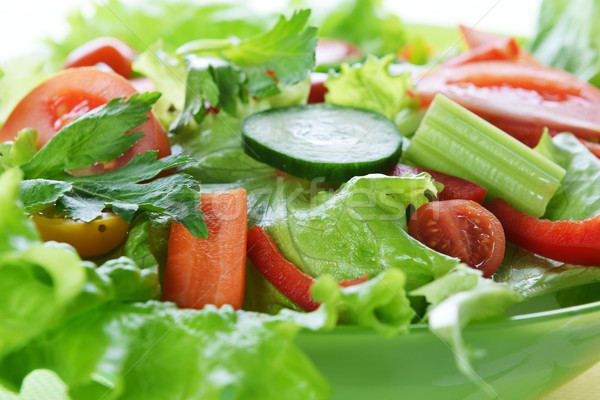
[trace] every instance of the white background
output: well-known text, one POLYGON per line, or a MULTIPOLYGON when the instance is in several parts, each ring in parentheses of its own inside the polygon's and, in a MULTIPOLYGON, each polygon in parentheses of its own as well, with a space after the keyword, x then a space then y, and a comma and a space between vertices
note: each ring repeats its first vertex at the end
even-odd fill
MULTIPOLYGON (((425 23, 448 26, 455 26, 460 23, 470 26, 494 32, 528 36, 533 32, 540 0, 389 0, 384 2, 387 8, 395 12, 406 22, 425 23)), ((39 40, 48 36, 59 38, 66 33, 65 19, 69 10, 89 6, 90 0, 0 0, 0 61, 31 52, 39 40)), ((255 0, 250 2, 259 10, 271 10, 284 11, 288 1, 266 0, 255 0)), ((310 0, 306 2, 317 12, 324 12, 340 0, 310 0)), ((95 0, 101 5, 104 0, 95 0)))

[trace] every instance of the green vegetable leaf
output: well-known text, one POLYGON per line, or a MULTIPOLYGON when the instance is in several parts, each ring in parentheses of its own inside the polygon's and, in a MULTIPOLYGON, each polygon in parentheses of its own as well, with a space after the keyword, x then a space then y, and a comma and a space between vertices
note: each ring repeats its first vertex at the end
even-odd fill
POLYGON ((278 94, 280 91, 273 77, 268 74, 268 70, 273 72, 278 82, 283 86, 287 86, 297 83, 304 79, 314 66, 317 28, 307 26, 310 10, 297 11, 288 21, 282 16, 274 27, 267 33, 242 41, 236 46, 225 51, 226 56, 241 67, 248 76, 248 96, 265 97, 278 94))
POLYGON ((244 38, 259 34, 267 27, 271 17, 260 15, 241 2, 201 2, 187 0, 159 1, 149 4, 143 1, 133 1, 107 0, 102 3, 93 3, 84 10, 75 8, 68 18, 69 28, 67 35, 56 41, 50 41, 56 61, 60 66, 73 49, 97 37, 111 36, 119 38, 139 51, 143 51, 151 44, 161 40, 167 51, 173 51, 185 43, 200 38, 227 38, 233 35, 244 38))
POLYGON ((324 304, 325 309, 337 315, 338 321, 342 324, 355 325, 372 328, 387 338, 393 336, 400 332, 407 333, 409 325, 415 315, 405 291, 406 278, 400 269, 389 268, 377 276, 361 284, 343 288, 331 277, 325 276, 319 279, 310 290, 315 300, 324 304))
POLYGON ((0 384, 0 397, 4 400, 31 400, 39 398, 40 395, 43 395, 54 400, 71 400, 67 393, 68 389, 66 385, 54 371, 42 369, 34 370, 24 378, 19 394, 15 393, 5 388, 0 384))
POLYGON ((246 312, 234 312, 229 306, 218 310, 210 305, 203 310, 182 310, 169 303, 148 302, 130 304, 114 303, 88 313, 63 325, 58 329, 29 344, 26 350, 14 353, 0 363, 0 377, 16 386, 32 369, 49 368, 64 379, 73 400, 95 398, 126 399, 130 400, 154 398, 191 398, 215 400, 225 397, 240 399, 328 399, 332 393, 329 385, 307 357, 293 343, 302 323, 322 325, 322 314, 285 314, 276 317, 246 312), (85 343, 86 351, 81 351, 81 343, 85 343))
POLYGON ((72 185, 68 182, 42 179, 29 179, 21 182, 20 189, 20 195, 24 204, 24 208, 27 213, 32 214, 41 211, 54 204, 67 192, 72 189, 72 185))
POLYGON ((180 173, 142 183, 136 183, 152 178, 162 171, 189 162, 189 158, 182 155, 173 155, 157 160, 157 152, 148 152, 137 156, 129 163, 120 169, 102 174, 85 177, 71 177, 67 179, 72 185, 72 190, 65 193, 57 202, 57 211, 66 211, 66 217, 90 221, 99 216, 103 208, 109 207, 126 221, 131 222, 138 211, 149 211, 167 215, 186 226, 192 234, 198 237, 206 237, 208 233, 202 212, 198 209, 199 203, 198 182, 188 175, 180 173))
POLYGON ((22 174, 18 169, 10 169, 0 175, 0 215, 2 215, 0 227, 0 255, 14 251, 22 251, 40 242, 39 234, 32 222, 26 219, 22 209, 18 204, 20 204, 19 193, 19 184, 22 174))
POLYGON ((594 0, 544 0, 540 5, 540 11, 537 23, 537 30, 530 44, 530 48, 536 58, 544 64, 569 71, 585 81, 591 81, 597 85, 598 75, 600 71, 600 28, 596 22, 600 16, 600 4, 594 0))
POLYGON ((13 167, 18 167, 31 159, 37 151, 37 131, 30 129, 24 129, 18 133, 17 137, 14 142, 7 142, 0 144, 0 172, 13 167))
POLYGON ((270 31, 246 40, 218 40, 202 39, 188 43, 177 51, 183 53, 187 68, 187 86, 185 92, 185 104, 181 113, 169 129, 175 134, 180 134, 192 116, 198 124, 202 121, 206 113, 206 102, 216 108, 224 110, 232 115, 236 113, 238 102, 246 103, 248 96, 262 98, 279 94, 282 87, 294 85, 306 78, 314 66, 314 55, 316 43, 316 28, 306 26, 311 10, 303 10, 296 13, 287 21, 283 15, 270 31))
POLYGON ((528 252, 511 245, 507 245, 504 258, 500 267, 494 276, 495 281, 507 284, 516 292, 527 298, 531 298, 558 291, 600 281, 600 268, 570 265, 550 260, 528 252))
POLYGON ((108 161, 120 156, 144 135, 142 132, 125 133, 139 126, 149 118, 146 114, 160 95, 159 93, 145 93, 140 95, 136 94, 132 96, 126 101, 122 99, 114 99, 105 105, 95 109, 83 115, 64 127, 41 149, 27 162, 21 166, 27 178, 51 178, 62 175, 67 170, 89 166, 97 162, 108 161))
POLYGON ((470 349, 465 343, 462 333, 462 329, 472 322, 502 317, 507 310, 523 299, 507 285, 498 283, 481 277, 481 271, 473 269, 461 263, 454 271, 441 278, 411 292, 411 295, 423 295, 431 305, 427 315, 429 326, 433 333, 452 346, 459 369, 475 382, 480 384, 485 390, 494 392, 493 388, 488 385, 473 371, 470 361, 473 356, 480 356, 475 349, 470 349))
POLYGON ((178 117, 170 127, 170 131, 175 134, 181 134, 191 116, 199 125, 206 114, 208 104, 216 108, 221 107, 231 114, 235 114, 238 99, 245 99, 245 87, 241 85, 245 82, 246 77, 240 69, 234 65, 228 63, 221 59, 212 57, 199 57, 191 54, 184 56, 187 66, 187 78, 185 94, 185 105, 178 117))
POLYGON ((317 188, 318 182, 308 182, 288 177, 273 179, 266 186, 264 181, 254 189, 249 181, 245 185, 248 195, 248 201, 250 225, 259 224, 273 237, 283 256, 310 276, 319 277, 326 274, 337 280, 357 278, 367 273, 373 277, 387 268, 399 268, 406 275, 407 289, 411 290, 443 275, 455 266, 459 261, 433 251, 414 239, 406 233, 407 221, 406 216, 408 208, 416 208, 429 201, 427 196, 437 194, 437 188, 428 175, 392 177, 380 175, 371 175, 353 178, 334 192, 317 188))
POLYGON ((368 57, 363 65, 354 65, 342 64, 339 75, 330 75, 325 84, 328 90, 326 97, 327 102, 343 105, 365 108, 382 114, 395 121, 397 116, 403 109, 416 109, 419 103, 418 99, 408 94, 408 90, 412 88, 412 80, 408 72, 398 76, 390 75, 388 68, 395 56, 389 55, 379 60, 373 56, 368 57))
POLYGON ((202 124, 196 129, 187 131, 173 138, 174 151, 182 151, 196 160, 183 167, 182 171, 191 175, 202 183, 217 183, 232 182, 245 178, 250 178, 256 176, 274 175, 274 169, 265 164, 258 162, 244 152, 241 137, 241 126, 243 117, 266 108, 267 104, 250 100, 248 104, 238 110, 239 117, 221 113, 217 115, 211 114, 207 115, 202 124))
POLYGON ((560 186, 548 204, 544 218, 552 220, 582 220, 600 214, 600 192, 597 183, 600 179, 600 160, 596 157, 574 136, 570 134, 560 134, 552 138, 546 133, 542 137, 535 150, 565 169, 566 173, 560 186))
POLYGON ((79 258, 73 250, 51 244, 42 244, 34 227, 17 203, 19 173, 14 169, 0 175, 0 212, 3 216, 0 228, 0 300, 0 358, 8 352, 18 348, 37 335, 53 326, 65 312, 69 302, 74 299, 84 285, 85 277, 79 258))
POLYGON ((352 1, 340 2, 338 7, 328 14, 325 20, 320 25, 319 36, 346 40, 357 45, 367 54, 373 54, 377 56, 382 56, 386 54, 395 53, 407 42, 407 30, 398 16, 386 11, 381 0, 356 0, 352 1))

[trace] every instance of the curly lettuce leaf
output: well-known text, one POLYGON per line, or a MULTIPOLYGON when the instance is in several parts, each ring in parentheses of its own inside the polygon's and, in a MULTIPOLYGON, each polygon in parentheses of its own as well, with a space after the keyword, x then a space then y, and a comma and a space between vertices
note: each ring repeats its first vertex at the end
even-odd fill
POLYGON ((24 379, 20 389, 10 390, 0 384, 0 397, 4 400, 30 400, 37 399, 41 396, 45 396, 54 400, 70 400, 68 393, 68 388, 56 373, 50 370, 42 369, 38 369, 29 373, 24 379))
POLYGON ((327 399, 331 394, 329 385, 308 359, 294 344, 294 338, 301 327, 296 321, 321 325, 322 317, 319 313, 298 315, 286 314, 277 317, 245 312, 235 312, 229 307, 218 309, 209 306, 202 310, 181 310, 170 303, 147 302, 130 304, 115 303, 87 313, 29 344, 26 351, 13 353, 0 363, 1 378, 16 385, 32 370, 43 368, 55 371, 70 388, 69 393, 73 400, 95 398, 117 399, 184 398, 220 399, 224 396, 236 399, 327 399), (86 343, 86 352, 81 352, 81 343, 86 343))
MULTIPOLYGON (((328 90, 325 96, 326 101, 331 103, 368 109, 382 114, 393 120, 405 118, 404 116, 397 117, 402 110, 416 110, 419 104, 418 99, 408 95, 408 91, 412 86, 412 80, 408 72, 393 77, 389 72, 388 67, 394 59, 394 55, 388 55, 381 59, 369 56, 363 65, 354 65, 342 64, 340 73, 336 75, 330 75, 325 84, 328 90)), ((403 132, 404 134, 413 132, 403 132)))
POLYGON ((400 332, 407 333, 410 324, 415 315, 405 290, 406 280, 405 276, 400 269, 389 268, 373 278, 363 283, 345 288, 340 287, 333 278, 326 276, 318 279, 311 289, 311 293, 316 301, 323 303, 322 307, 336 316, 339 323, 372 328, 385 337, 392 337, 400 332))

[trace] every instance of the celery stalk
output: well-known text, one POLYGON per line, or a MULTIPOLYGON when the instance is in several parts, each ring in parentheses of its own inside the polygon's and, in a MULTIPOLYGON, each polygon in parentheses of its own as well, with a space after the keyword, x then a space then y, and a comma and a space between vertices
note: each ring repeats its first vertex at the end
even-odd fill
POLYGON ((423 120, 404 155, 405 160, 416 165, 445 172, 474 182, 488 189, 488 199, 500 197, 521 211, 537 217, 542 216, 550 199, 558 188, 565 174, 565 170, 483 119, 439 93, 430 106, 423 120))

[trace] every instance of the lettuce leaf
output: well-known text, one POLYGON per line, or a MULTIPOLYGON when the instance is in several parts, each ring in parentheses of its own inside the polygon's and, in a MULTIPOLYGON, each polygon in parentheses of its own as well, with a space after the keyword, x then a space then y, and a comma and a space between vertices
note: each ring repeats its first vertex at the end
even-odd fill
POLYGON ((600 71, 600 28, 596 22, 600 16, 600 2, 593 0, 544 0, 540 6, 540 11, 537 23, 537 30, 530 44, 530 48, 536 58, 545 64, 569 71, 585 81, 598 85, 598 75, 600 71))
POLYGON ((74 10, 68 19, 70 29, 65 38, 49 41, 57 62, 62 63, 68 54, 76 47, 94 38, 105 36, 117 37, 136 49, 141 51, 160 40, 168 51, 172 51, 187 42, 201 38, 226 38, 232 35, 242 38, 253 36, 263 31, 271 18, 259 16, 241 2, 206 2, 200 3, 186 0, 148 2, 139 0, 122 1, 118 0, 108 0, 102 3, 95 3, 91 8, 74 10))
POLYGON ((14 353, 3 360, 0 367, 4 379, 16 386, 31 370, 43 368, 55 371, 70 388, 69 393, 73 400, 94 398, 119 399, 178 398, 220 399, 222 395, 237 399, 327 399, 330 395, 329 385, 308 359, 295 345, 293 340, 300 328, 299 321, 306 320, 305 325, 322 324, 322 315, 318 313, 298 315, 285 314, 276 317, 246 312, 235 312, 227 306, 219 310, 210 306, 201 311, 179 309, 170 303, 147 302, 130 304, 115 303, 87 313, 29 344, 26 351, 14 353), (81 352, 81 343, 85 343, 86 351, 81 352))
MULTIPOLYGON (((352 65, 342 64, 340 73, 336 75, 330 75, 325 84, 328 90, 325 96, 326 102, 368 109, 380 113, 397 122, 402 118, 407 118, 403 115, 399 116, 400 111, 408 110, 416 113, 419 102, 417 98, 409 96, 408 92, 412 85, 410 73, 406 72, 398 76, 392 76, 387 69, 394 59, 394 55, 388 55, 381 59, 369 56, 363 65, 352 65)), ((401 132, 406 135, 414 132, 401 132)))
POLYGON ((462 331, 467 325, 473 322, 499 318, 515 304, 521 301, 522 297, 511 289, 508 285, 495 282, 481 277, 482 272, 471 268, 461 263, 456 269, 445 276, 414 291, 410 294, 424 296, 430 304, 427 316, 429 328, 436 336, 450 344, 453 350, 458 367, 464 374, 487 390, 493 393, 493 389, 488 385, 476 374, 471 365, 471 360, 474 356, 481 357, 482 355, 476 349, 472 349, 465 343, 462 331))
POLYGON ((196 160, 184 166, 181 171, 192 176, 203 184, 212 183, 234 182, 240 179, 275 175, 275 170, 271 167, 255 160, 244 152, 241 139, 241 126, 243 117, 266 108, 267 103, 250 101, 248 105, 239 109, 239 116, 233 116, 223 113, 208 115, 200 126, 195 129, 191 129, 173 138, 173 147, 175 152, 182 152, 196 160))
POLYGON ((548 204, 544 218, 555 220, 582 220, 600 214, 600 192, 597 183, 600 179, 600 160, 596 157, 574 136, 570 134, 559 134, 552 138, 545 133, 536 147, 536 151, 565 169, 566 173, 561 185, 548 204))
POLYGON ((338 280, 357 278, 367 273, 373 277, 387 268, 398 268, 405 273, 409 291, 445 274, 458 264, 458 260, 433 251, 412 238, 406 232, 408 208, 416 208, 429 201, 427 196, 436 194, 438 189, 428 175, 417 176, 391 177, 380 175, 371 175, 353 178, 336 191, 318 190, 318 182, 309 182, 289 177, 272 178, 270 184, 261 183, 255 190, 247 186, 250 224, 259 224, 274 238, 283 256, 313 278, 326 274, 338 280))
POLYGON ((386 11, 381 0, 353 0, 355 1, 340 2, 338 7, 328 14, 326 18, 320 23, 319 36, 342 39, 358 45, 366 54, 372 54, 379 56, 396 52, 407 42, 407 35, 406 28, 398 16, 386 11))

